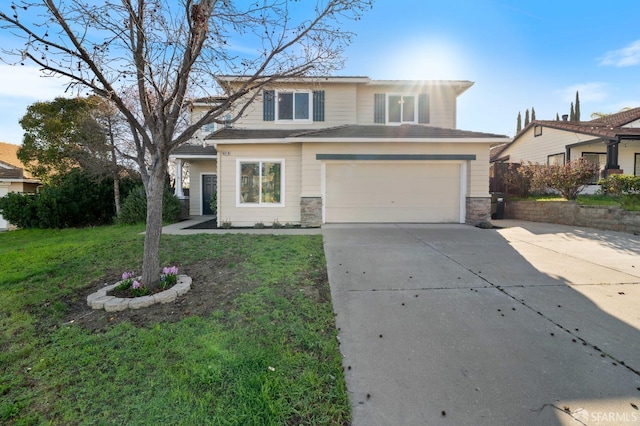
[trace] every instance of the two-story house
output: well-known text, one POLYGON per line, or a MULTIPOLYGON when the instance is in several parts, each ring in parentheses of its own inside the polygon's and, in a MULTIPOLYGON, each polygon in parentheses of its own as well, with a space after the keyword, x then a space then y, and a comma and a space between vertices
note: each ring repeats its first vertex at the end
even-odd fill
MULTIPOLYGON (((474 84, 468 81, 378 81, 363 77, 314 77, 281 81, 264 89, 236 123, 209 133, 211 129, 203 129, 193 143, 184 145, 175 150, 173 157, 180 178, 182 164, 189 162, 190 182, 190 211, 191 215, 208 214, 208 200, 215 190, 217 197, 217 215, 219 222, 229 222, 234 226, 253 226, 259 222, 269 225, 274 222, 319 226, 324 223, 356 222, 477 223, 490 218, 489 173, 489 147, 510 141, 506 136, 456 129, 457 98, 474 84)), ((230 76, 219 79, 222 87, 231 87, 244 78, 230 76)), ((207 107, 207 103, 194 102, 192 114, 197 118, 207 107)))

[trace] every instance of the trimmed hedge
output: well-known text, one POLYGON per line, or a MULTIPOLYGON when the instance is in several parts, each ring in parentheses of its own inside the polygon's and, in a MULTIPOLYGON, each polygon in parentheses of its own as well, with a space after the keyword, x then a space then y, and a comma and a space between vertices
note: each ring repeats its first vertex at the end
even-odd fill
MULTIPOLYGON (((57 177, 54 183, 41 188, 39 193, 33 194, 11 193, 4 197, 0 198, 0 214, 12 224, 20 228, 60 228, 94 226, 112 223, 115 215, 115 205, 113 191, 113 180, 108 178, 96 181, 80 170, 74 170, 63 176, 57 177)), ((120 187, 126 195, 126 188, 132 185, 125 184, 120 187)))

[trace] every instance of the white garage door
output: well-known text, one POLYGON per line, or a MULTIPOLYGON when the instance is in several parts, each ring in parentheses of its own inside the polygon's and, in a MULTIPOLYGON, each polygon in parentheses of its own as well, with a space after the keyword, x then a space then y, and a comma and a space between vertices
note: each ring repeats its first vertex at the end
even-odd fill
POLYGON ((326 190, 325 219, 326 223, 351 222, 377 223, 406 222, 425 223, 460 222, 460 188, 460 163, 424 162, 418 163, 410 162, 352 162, 350 163, 326 163, 326 190))

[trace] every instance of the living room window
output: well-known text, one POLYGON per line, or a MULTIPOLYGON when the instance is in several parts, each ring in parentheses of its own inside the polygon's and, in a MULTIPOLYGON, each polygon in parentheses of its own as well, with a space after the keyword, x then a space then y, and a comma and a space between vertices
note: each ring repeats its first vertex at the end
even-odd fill
POLYGON ((238 181, 239 205, 250 206, 280 206, 284 204, 283 182, 284 180, 284 160, 238 160, 238 168, 239 172, 238 181))

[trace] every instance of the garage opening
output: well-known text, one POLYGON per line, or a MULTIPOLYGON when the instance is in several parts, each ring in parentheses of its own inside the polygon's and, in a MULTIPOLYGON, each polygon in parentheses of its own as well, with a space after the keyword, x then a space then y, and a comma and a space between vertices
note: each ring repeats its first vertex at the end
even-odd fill
POLYGON ((458 162, 425 161, 421 162, 395 161, 354 162, 326 162, 325 187, 325 223, 357 222, 370 223, 391 223, 395 222, 414 223, 460 223, 462 198, 461 171, 462 164, 458 162))

